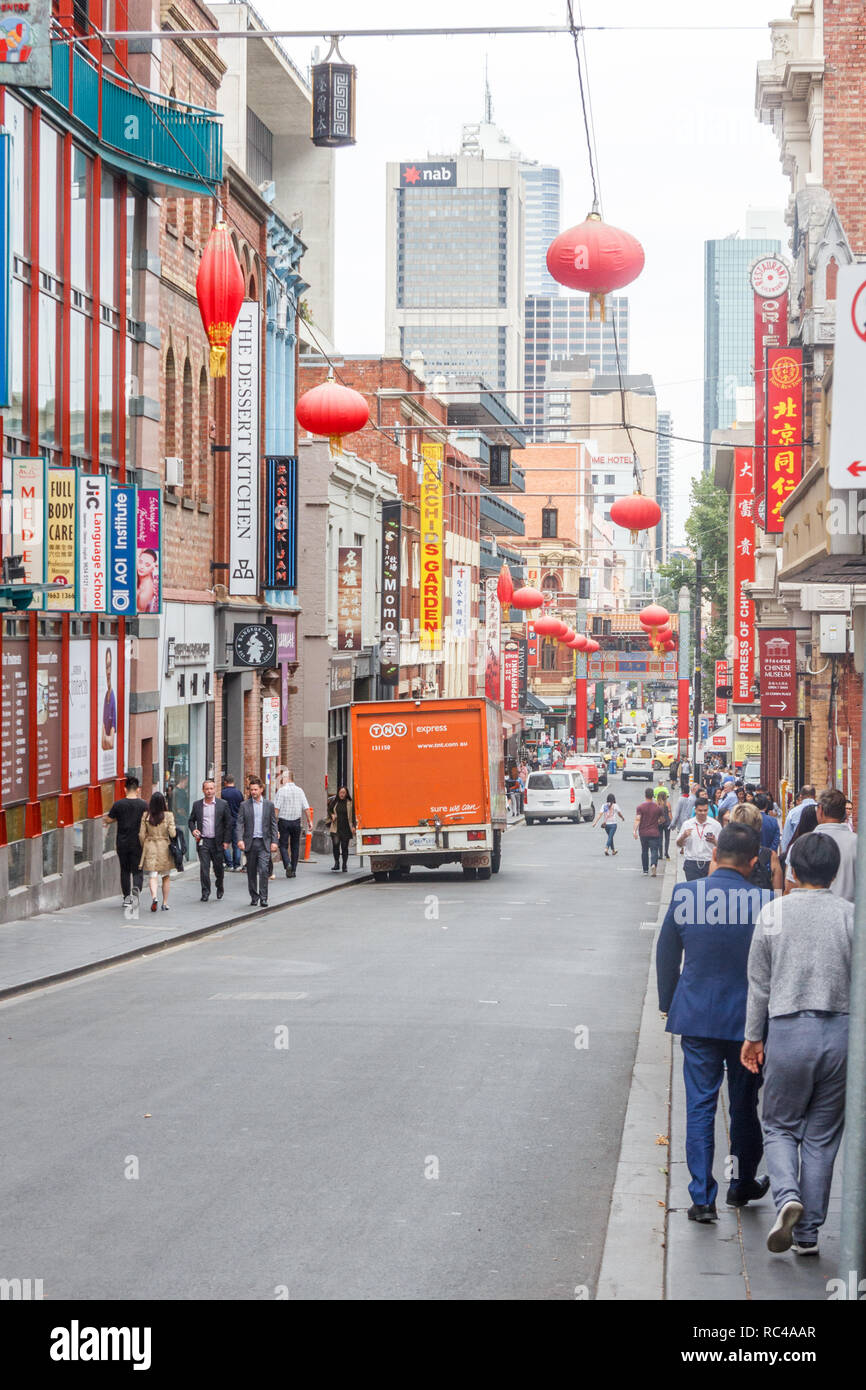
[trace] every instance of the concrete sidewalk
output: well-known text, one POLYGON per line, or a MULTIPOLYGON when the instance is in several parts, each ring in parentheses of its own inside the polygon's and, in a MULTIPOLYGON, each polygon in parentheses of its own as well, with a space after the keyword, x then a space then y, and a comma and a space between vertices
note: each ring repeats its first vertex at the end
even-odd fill
MULTIPOLYGON (((680 1043, 666 1032, 659 1012, 653 949, 622 1144, 596 1298, 600 1300, 743 1301, 825 1301, 827 1280, 838 1275, 841 1186, 841 1151, 836 1166, 828 1218, 819 1238, 820 1255, 816 1258, 769 1254, 765 1239, 776 1217, 771 1195, 741 1211, 726 1207, 725 1159, 729 1151, 727 1090, 723 1085, 717 1116, 715 1174, 719 1185, 718 1222, 707 1226, 687 1221, 689 1173, 685 1161, 685 1094, 680 1043)), ((673 856, 667 864, 657 924, 642 923, 642 929, 658 928, 667 910, 683 862, 673 856)))
POLYGON ((350 856, 348 873, 332 872, 332 860, 323 857, 298 865, 297 877, 289 880, 278 860, 275 866, 277 877, 269 882, 268 908, 251 907, 245 871, 225 873, 225 897, 217 902, 213 888, 209 902, 202 904, 198 862, 187 865, 183 874, 172 873, 168 912, 151 913, 148 883, 146 878, 138 920, 127 920, 119 891, 115 897, 0 924, 0 999, 33 988, 151 952, 248 920, 255 920, 315 896, 370 878, 357 856, 350 856))

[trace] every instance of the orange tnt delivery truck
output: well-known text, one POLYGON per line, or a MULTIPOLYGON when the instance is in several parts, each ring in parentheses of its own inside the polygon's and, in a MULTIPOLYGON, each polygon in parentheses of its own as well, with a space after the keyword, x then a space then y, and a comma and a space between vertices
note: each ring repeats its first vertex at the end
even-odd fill
POLYGON ((408 873, 412 865, 434 868, 459 861, 466 877, 487 879, 500 868, 502 838, 507 820, 500 707, 484 698, 360 702, 351 707, 352 750, 358 853, 369 858, 376 882, 408 873))

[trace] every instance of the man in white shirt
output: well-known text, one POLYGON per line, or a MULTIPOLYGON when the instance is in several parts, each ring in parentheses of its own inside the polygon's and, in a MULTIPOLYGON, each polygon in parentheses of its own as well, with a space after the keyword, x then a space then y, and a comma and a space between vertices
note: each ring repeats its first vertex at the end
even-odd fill
POLYGON ((684 866, 685 878, 690 881, 707 876, 714 851, 718 843, 719 830, 717 822, 708 820, 709 803, 705 795, 696 797, 694 817, 686 821, 676 842, 684 854, 684 866))
POLYGON ((302 818, 305 812, 311 829, 313 820, 312 811, 305 793, 294 781, 291 773, 287 773, 285 782, 280 786, 275 795, 275 805, 278 821, 279 841, 280 853, 287 879, 295 877, 298 860, 302 818))
POLYGON ((815 832, 830 836, 838 846, 841 857, 839 869, 830 886, 831 893, 852 903, 855 897, 857 836, 846 822, 846 801, 844 793, 830 788, 822 793, 817 804, 818 825, 815 832))

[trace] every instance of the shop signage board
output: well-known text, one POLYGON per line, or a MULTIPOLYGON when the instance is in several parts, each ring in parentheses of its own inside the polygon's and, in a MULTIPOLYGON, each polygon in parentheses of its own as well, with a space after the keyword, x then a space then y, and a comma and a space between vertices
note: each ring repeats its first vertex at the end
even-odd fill
POLYGON ((37 763, 37 796, 42 797, 60 792, 62 779, 61 756, 61 696, 62 644, 60 640, 42 639, 38 641, 36 684, 36 727, 35 752, 37 763))
POLYGON ((2 803, 7 806, 27 800, 29 793, 29 768, 30 750, 28 733, 29 683, 29 644, 26 640, 4 638, 2 649, 2 739, 0 745, 2 752, 2 803))
POLYGON ((528 667, 527 663, 528 653, 527 640, 522 636, 517 636, 516 640, 518 647, 518 708, 522 710, 526 707, 528 687, 528 667))
POLYGON ((488 578, 485 582, 485 610, 486 614, 485 637, 485 696, 498 703, 500 699, 501 669, 500 662, 501 626, 501 607, 497 593, 497 578, 488 578))
POLYGON ((733 570, 734 588, 733 597, 734 621, 733 704, 753 704, 752 688, 754 661, 754 606, 744 586, 754 580, 755 518, 755 475, 753 450, 749 448, 736 448, 734 452, 734 559, 733 570))
POLYGON ((288 617, 278 617, 274 619, 273 623, 277 636, 277 660, 281 663, 295 664, 297 660, 297 619, 293 616, 288 617))
POLYGON ((136 609, 138 613, 151 614, 160 613, 162 604, 161 495, 159 489, 138 489, 136 499, 136 530, 135 535, 136 557, 136 609))
POLYGON ((91 746, 90 697, 90 642, 86 639, 71 639, 69 646, 69 678, 67 695, 68 711, 67 740, 69 785, 71 789, 87 785, 90 781, 91 746))
MULTIPOLYGON (((136 613, 136 502, 134 487, 110 487, 109 521, 110 531, 109 603, 111 613, 123 616, 136 613)), ((157 567, 157 601, 158 597, 158 571, 157 567)))
MULTIPOLYGON (((715 664, 715 688, 726 687, 730 682, 730 672, 727 660, 717 660, 715 664)), ((723 717, 727 715, 729 701, 716 695, 714 712, 717 717, 723 717)))
POLYGON ((11 133, 0 131, 0 360, 0 406, 5 407, 9 405, 9 311, 10 289, 9 223, 10 193, 10 171, 11 133))
POLYGON ((340 651, 360 651, 362 646, 363 555, 360 546, 338 547, 337 633, 337 646, 340 651))
POLYGON ((413 162, 400 164, 400 186, 418 189, 437 188, 444 186, 457 187, 457 163, 452 161, 436 161, 434 162, 413 162))
MULTIPOLYGON (((662 658, 649 653, 632 653, 621 650, 606 650, 586 656, 586 678, 593 680, 652 678, 676 680, 677 662, 676 656, 662 658)), ((583 653, 578 653, 578 675, 580 678, 579 660, 583 653)))
POLYGON ((277 666, 277 636, 275 627, 269 624, 234 624, 233 650, 234 666, 263 668, 277 666))
POLYGON ((13 86, 36 89, 46 89, 52 87, 51 40, 50 36, 51 0, 16 0, 0 5, 0 86, 13 86))
POLYGON ((78 548, 79 603, 81 612, 104 613, 108 611, 108 534, 107 481, 104 476, 82 471, 79 475, 78 500, 79 525, 78 548))
POLYGON ((401 595, 402 580, 401 567, 402 539, 401 513, 401 501, 382 503, 381 586, 379 657, 379 672, 382 683, 389 686, 396 685, 399 680, 400 649, 401 595))
POLYGON ((262 758, 278 758, 280 753, 280 698, 275 696, 265 696, 262 701, 262 758))
POLYGON ((354 680, 354 657, 331 657, 329 665, 329 708, 335 708, 351 704, 353 696, 354 680))
POLYGON ((256 596, 259 585, 259 451, 260 415, 260 358, 261 352, 260 307, 256 301, 244 301, 231 337, 230 414, 230 524, 229 593, 233 596, 256 596))
POLYGON ((421 599, 420 646, 422 651, 435 651, 440 648, 443 619, 443 591, 444 587, 443 530, 444 446, 440 443, 422 443, 420 447, 422 459, 420 510, 421 599))
POLYGON ((96 680, 97 692, 97 707, 99 712, 97 774, 100 781, 115 777, 118 769, 117 748, 118 722, 117 695, 117 641, 108 639, 98 641, 98 663, 96 680))
POLYGON ((42 584, 45 579, 45 553, 47 490, 47 465, 42 457, 13 457, 11 461, 12 523, 12 554, 21 556, 21 563, 25 573, 21 582, 23 586, 42 584))
POLYGON ((829 486, 834 489, 863 489, 866 485, 866 438, 862 410, 863 384, 866 379, 866 264, 856 262, 837 270, 835 340, 833 350, 833 393, 828 472, 829 486))
POLYGON ((298 503, 297 480, 297 459, 291 455, 266 458, 265 586, 274 590, 294 590, 297 586, 297 513, 298 503))
POLYGON ((754 314, 755 438, 755 452, 756 474, 755 498, 759 521, 763 524, 766 488, 765 425, 766 404, 765 375, 767 349, 788 343, 788 297, 790 274, 785 262, 776 256, 764 256, 753 264, 750 271, 750 281, 753 292, 754 314))
POLYGON ((758 716, 753 716, 739 715, 737 719, 737 733, 743 735, 760 735, 761 731, 761 718, 758 716))
POLYGON ((468 637, 470 628, 470 612, 471 568, 466 565, 458 564, 453 566, 451 580, 451 618, 453 639, 463 641, 468 637))
POLYGON ((798 714, 798 699, 796 661, 796 631, 792 629, 761 629, 758 634, 759 642, 761 713, 764 718, 796 718, 798 714))
POLYGON ((47 527, 46 548, 46 581, 51 584, 64 585, 62 589, 49 590, 45 595, 46 610, 75 612, 77 604, 76 564, 77 556, 76 536, 77 531, 78 471, 75 467, 51 467, 48 471, 47 527))
POLYGON ((536 632, 533 621, 529 620, 526 625, 527 659, 527 663, 530 668, 537 668, 540 660, 540 651, 541 641, 536 632))
POLYGON ((509 712, 516 712, 519 708, 520 687, 519 672, 519 647, 516 639, 510 639, 504 643, 503 654, 503 709, 509 712))
POLYGON ((803 398, 803 352, 801 348, 769 348, 766 357, 766 474, 767 486, 765 531, 769 534, 781 534, 784 528, 781 510, 783 504, 802 478, 803 398))

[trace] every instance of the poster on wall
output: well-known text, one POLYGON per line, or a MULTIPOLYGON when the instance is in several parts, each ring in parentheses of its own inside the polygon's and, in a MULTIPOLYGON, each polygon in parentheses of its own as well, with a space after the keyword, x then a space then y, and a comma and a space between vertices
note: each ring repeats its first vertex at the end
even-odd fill
POLYGON ((100 640, 98 646, 97 694, 99 718, 98 729, 98 780, 102 781, 116 776, 118 763, 117 754, 118 723, 117 712, 116 676, 117 662, 117 642, 113 640, 100 640))
POLYGON ((262 698, 262 758, 278 758, 280 753, 280 698, 267 696, 262 698))
POLYGON ((78 563, 80 612, 107 612, 108 556, 107 482, 105 476, 81 472, 79 476, 79 492, 78 496, 79 528, 78 563))
POLYGON ((337 648, 341 651, 360 651, 362 647, 362 596, 363 560, 361 547, 338 547, 337 637, 337 648))
POLYGON ((136 527, 137 523, 135 489, 127 486, 110 488, 110 539, 109 604, 111 612, 121 616, 134 614, 136 610, 133 597, 136 583, 136 527))
POLYGON ((38 642, 36 684, 36 731, 35 750, 37 762, 37 793, 39 797, 56 794, 60 791, 62 778, 61 757, 61 657, 62 645, 60 641, 43 639, 38 642))
POLYGON ((91 741, 90 702, 90 641, 85 639, 72 639, 69 645, 69 678, 67 695, 68 705, 68 732, 67 737, 69 784, 70 790, 90 783, 91 741))
POLYGON ((73 467, 53 467, 48 470, 47 535, 46 581, 53 585, 63 585, 62 589, 48 591, 45 596, 45 608, 51 611, 75 611, 77 602, 76 581, 76 524, 78 481, 78 469, 73 467))
POLYGON ((230 518, 229 593, 233 596, 257 594, 259 585, 259 430, 260 396, 259 378, 261 348, 260 307, 256 301, 243 301, 231 339, 230 439, 230 518))
POLYGON ((2 756, 2 803, 7 806, 27 800, 29 792, 28 780, 29 770, 28 713, 28 671, 29 643, 23 640, 4 639, 2 651, 2 738, 0 749, 2 756))
POLYGON ((136 609, 137 613, 154 614, 161 611, 161 496, 158 489, 138 489, 136 504, 136 609))

